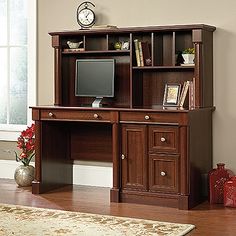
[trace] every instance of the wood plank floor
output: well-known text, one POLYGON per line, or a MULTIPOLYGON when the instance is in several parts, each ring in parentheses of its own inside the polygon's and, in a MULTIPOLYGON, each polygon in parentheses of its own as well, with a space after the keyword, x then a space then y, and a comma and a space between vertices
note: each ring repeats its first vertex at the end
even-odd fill
POLYGON ((45 194, 35 195, 31 194, 31 187, 25 188, 18 188, 13 180, 0 179, 0 202, 3 203, 29 206, 65 210, 112 215, 148 219, 162 221, 181 223, 188 223, 193 224, 197 227, 188 235, 197 235, 206 236, 210 235, 215 236, 236 236, 236 208, 224 208, 221 204, 211 205, 205 202, 191 210, 187 211, 164 207, 122 203, 110 203, 109 196, 109 188, 81 186, 65 187, 45 194))

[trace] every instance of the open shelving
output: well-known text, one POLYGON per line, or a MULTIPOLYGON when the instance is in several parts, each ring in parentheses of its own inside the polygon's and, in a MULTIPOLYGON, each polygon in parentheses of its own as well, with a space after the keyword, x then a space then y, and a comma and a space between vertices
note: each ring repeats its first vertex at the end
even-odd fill
MULTIPOLYGON (((213 83, 212 74, 212 33, 215 29, 214 27, 205 25, 187 25, 185 26, 148 27, 120 28, 114 29, 70 31, 51 33, 53 41, 53 46, 57 52, 57 59, 58 67, 62 72, 55 80, 60 88, 55 90, 55 104, 66 106, 79 106, 82 104, 91 102, 91 98, 83 98, 75 97, 74 92, 75 60, 82 58, 112 58, 116 60, 116 74, 115 99, 104 99, 104 102, 114 107, 127 107, 131 108, 136 105, 143 106, 149 105, 152 106, 163 104, 164 85, 167 83, 179 83, 183 85, 184 81, 192 81, 194 77, 196 82, 194 94, 196 103, 194 107, 208 107, 213 106, 212 91, 213 83), (151 64, 147 66, 137 66, 137 61, 134 40, 148 43, 151 60, 151 64), (176 55, 185 49, 193 46, 195 50, 195 65, 185 66, 176 63, 176 55), (67 42, 70 41, 77 42, 82 41, 83 51, 67 51, 68 47, 67 42), (115 50, 114 46, 116 42, 129 42, 129 49, 121 50, 115 50), (202 55, 211 55, 205 57, 203 61, 202 55), (207 69, 203 66, 207 64, 207 69)), ((188 110, 188 103, 184 106, 188 110)))

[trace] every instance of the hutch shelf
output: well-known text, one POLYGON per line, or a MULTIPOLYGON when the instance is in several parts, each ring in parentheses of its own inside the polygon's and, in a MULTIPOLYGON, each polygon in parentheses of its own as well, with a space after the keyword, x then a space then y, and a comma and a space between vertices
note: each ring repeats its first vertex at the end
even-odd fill
POLYGON ((201 202, 205 198, 201 187, 206 185, 206 175, 212 167, 212 113, 214 109, 213 104, 213 34, 215 27, 201 24, 191 25, 157 26, 147 27, 132 27, 128 28, 51 32, 54 51, 55 85, 55 106, 41 106, 31 107, 36 126, 36 172, 31 191, 35 194, 42 193, 66 184, 72 184, 72 168, 74 160, 113 162, 113 186, 110 193, 111 202, 129 202, 176 207, 180 209, 189 209, 201 202), (115 98, 103 98, 104 107, 94 108, 90 106, 94 98, 75 96, 75 67, 77 59, 92 59, 115 59, 115 98), (166 83, 182 84, 186 81, 193 81, 194 106, 190 108, 187 100, 183 108, 162 106, 166 83), (134 41, 146 42, 150 57, 149 64, 144 66, 138 66, 134 41), (187 48, 195 48, 195 56, 194 65, 182 66, 176 59, 177 54, 187 48), (68 50, 67 41, 83 41, 83 50, 68 50), (117 42, 129 42, 129 48, 124 50, 115 50, 113 45, 117 42))

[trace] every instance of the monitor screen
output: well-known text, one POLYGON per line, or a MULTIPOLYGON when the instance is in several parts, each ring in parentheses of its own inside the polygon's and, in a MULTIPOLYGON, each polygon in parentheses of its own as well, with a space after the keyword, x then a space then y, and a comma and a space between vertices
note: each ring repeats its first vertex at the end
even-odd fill
POLYGON ((76 62, 76 68, 75 91, 75 96, 101 97, 114 97, 114 85, 115 63, 115 59, 77 59, 76 62))

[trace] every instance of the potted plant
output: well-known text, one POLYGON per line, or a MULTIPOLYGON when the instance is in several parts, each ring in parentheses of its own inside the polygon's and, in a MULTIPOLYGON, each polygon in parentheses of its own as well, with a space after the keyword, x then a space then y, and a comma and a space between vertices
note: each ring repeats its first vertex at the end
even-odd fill
POLYGON ((17 146, 21 151, 20 155, 18 155, 15 151, 16 161, 18 162, 22 162, 23 164, 18 167, 15 171, 14 177, 16 182, 19 186, 29 186, 31 185, 34 178, 34 168, 30 163, 31 159, 34 157, 35 153, 35 125, 33 124, 25 130, 21 132, 21 133, 17 140, 17 146))
POLYGON ((188 48, 184 50, 183 49, 182 56, 184 60, 184 64, 194 64, 195 50, 194 48, 188 48))

